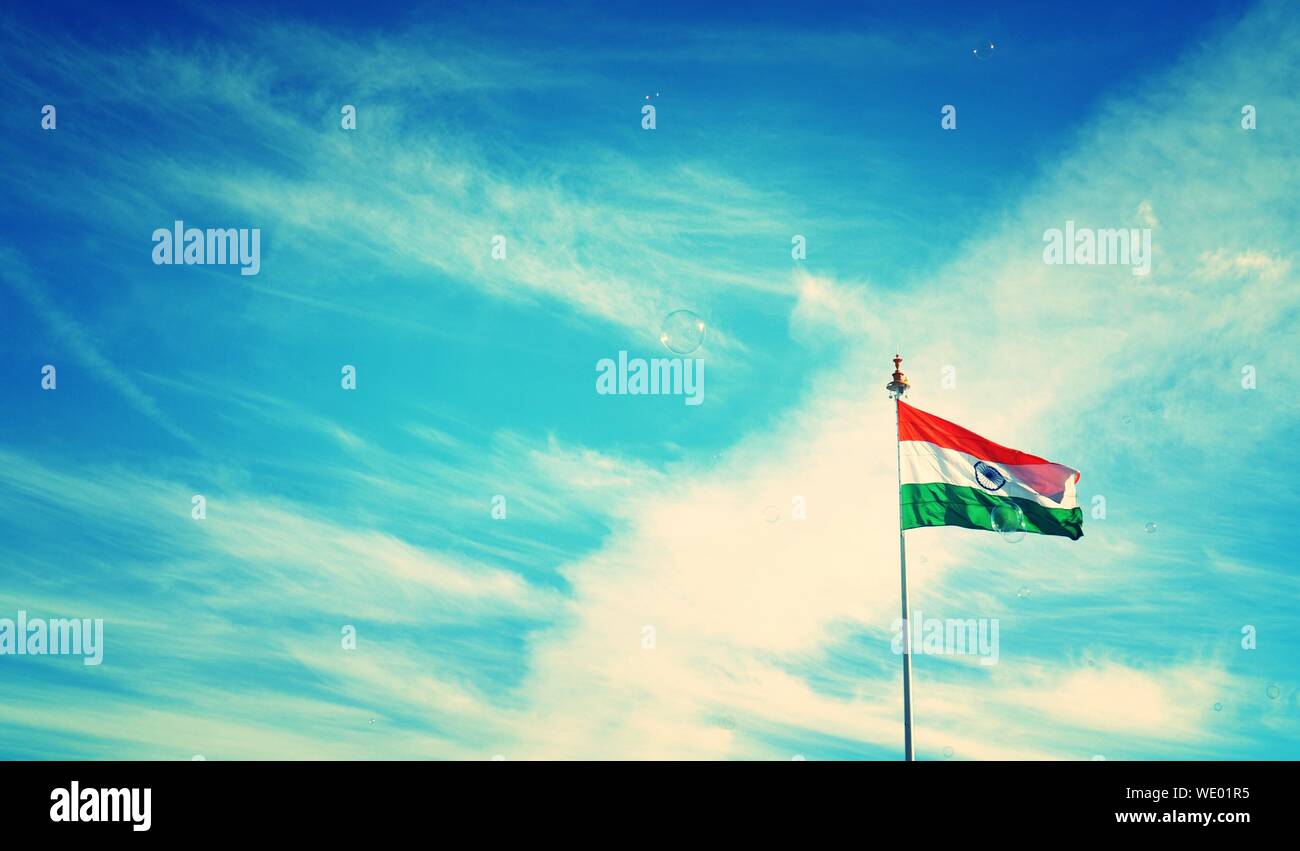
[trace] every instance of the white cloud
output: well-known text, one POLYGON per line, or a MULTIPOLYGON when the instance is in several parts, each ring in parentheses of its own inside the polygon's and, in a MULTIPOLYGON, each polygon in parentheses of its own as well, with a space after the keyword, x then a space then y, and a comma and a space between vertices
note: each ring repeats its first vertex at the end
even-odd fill
POLYGON ((1240 278, 1252 275, 1264 280, 1278 280, 1290 270, 1290 261, 1259 251, 1230 252, 1222 247, 1213 251, 1202 252, 1199 257, 1199 267, 1196 274, 1200 277, 1215 280, 1226 278, 1240 278))
MULTIPOLYGON (((63 368, 66 381, 68 368, 77 362, 120 395, 141 414, 172 436, 192 446, 196 445, 195 440, 158 406, 155 400, 141 389, 126 370, 110 361, 102 352, 92 333, 75 320, 47 293, 46 288, 13 250, 0 245, 0 275, 20 297, 24 299, 74 357, 75 362, 55 363, 56 370, 63 368)), ((52 350, 45 355, 52 360, 57 360, 57 350, 52 350)), ((40 376, 33 374, 32 381, 37 382, 40 376)))

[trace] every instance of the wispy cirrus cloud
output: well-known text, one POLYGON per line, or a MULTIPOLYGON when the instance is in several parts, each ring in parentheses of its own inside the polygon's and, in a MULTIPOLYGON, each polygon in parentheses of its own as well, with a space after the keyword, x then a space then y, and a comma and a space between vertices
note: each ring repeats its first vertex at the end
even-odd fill
POLYGON ((11 249, 0 245, 0 275, 14 292, 29 305, 71 355, 100 380, 112 388, 140 413, 171 436, 193 446, 195 441, 124 369, 110 360, 103 352, 93 333, 62 309, 22 258, 11 249))

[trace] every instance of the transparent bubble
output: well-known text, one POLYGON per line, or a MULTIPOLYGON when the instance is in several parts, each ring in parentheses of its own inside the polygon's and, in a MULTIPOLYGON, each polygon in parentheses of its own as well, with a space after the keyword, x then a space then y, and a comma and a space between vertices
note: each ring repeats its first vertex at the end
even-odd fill
POLYGON ((990 512, 990 520, 993 530, 999 533, 1004 541, 1011 543, 1015 543, 1024 539, 1026 525, 1023 511, 1016 503, 998 503, 990 512))
POLYGON ((719 726, 727 730, 734 730, 736 727, 736 722, 730 716, 723 716, 719 721, 719 726))
POLYGON ((1223 707, 1221 703, 1217 702, 1213 705, 1213 710, 1216 712, 1220 712, 1223 707))
POLYGON ((491 757, 491 761, 507 761, 505 756, 502 754, 496 754, 491 757))
POLYGON ((1132 423, 1133 419, 1131 415, 1124 415, 1122 418, 1122 422, 1127 425, 1132 423))
POLYGON ((974 58, 981 61, 985 61, 995 57, 997 53, 997 45, 991 40, 983 40, 974 47, 971 52, 974 58))
POLYGON ((1277 684, 1269 684, 1266 689, 1266 693, 1269 699, 1277 699, 1280 697, 1281 689, 1277 684))
POLYGON ((1106 761, 1106 756, 1099 754, 1097 754, 1092 757, 1092 761, 1106 761))
POLYGON ((806 761, 806 758, 801 754, 795 754, 791 759, 791 761, 806 761))
POLYGON ((196 754, 192 757, 192 761, 206 761, 206 758, 200 754, 196 754))
POLYGON ((370 725, 374 725, 375 723, 375 719, 371 718, 373 719, 369 719, 369 723, 370 725))
POLYGON ((1017 590, 1016 594, 1018 598, 1025 599, 1031 597, 1031 590, 1026 586, 1022 586, 1017 590))
POLYGON ((706 325, 703 319, 692 311, 683 309, 671 312, 665 318, 661 327, 660 341, 672 352, 682 355, 690 354, 701 346, 705 337, 706 325))
POLYGON ((942 754, 946 758, 952 758, 955 752, 951 746, 947 746, 943 748, 942 754))
POLYGON ((763 517, 769 524, 773 524, 779 521, 781 514, 780 509, 775 506, 767 506, 763 512, 763 517))
POLYGON ((1154 522, 1147 522, 1144 527, 1145 532, 1149 534, 1155 533, 1157 530, 1157 524, 1154 522))

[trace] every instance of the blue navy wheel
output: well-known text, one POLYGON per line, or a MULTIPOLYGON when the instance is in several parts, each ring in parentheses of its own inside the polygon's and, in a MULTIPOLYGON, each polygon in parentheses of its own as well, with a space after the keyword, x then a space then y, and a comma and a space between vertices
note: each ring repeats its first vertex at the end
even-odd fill
POLYGON ((996 491, 1002 488, 1007 482, 1007 477, 998 470, 985 462, 977 461, 974 467, 976 480, 980 486, 989 491, 996 491))

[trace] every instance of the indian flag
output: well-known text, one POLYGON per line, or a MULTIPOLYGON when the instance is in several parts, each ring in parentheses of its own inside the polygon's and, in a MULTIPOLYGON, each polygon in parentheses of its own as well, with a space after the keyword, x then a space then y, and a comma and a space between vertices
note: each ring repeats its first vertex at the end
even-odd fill
POLYGON ((1077 503, 1076 486, 1081 473, 1063 465, 994 443, 966 429, 899 401, 900 507, 902 529, 948 525, 1008 532, 1016 531, 1082 538, 1082 513, 1077 503))

